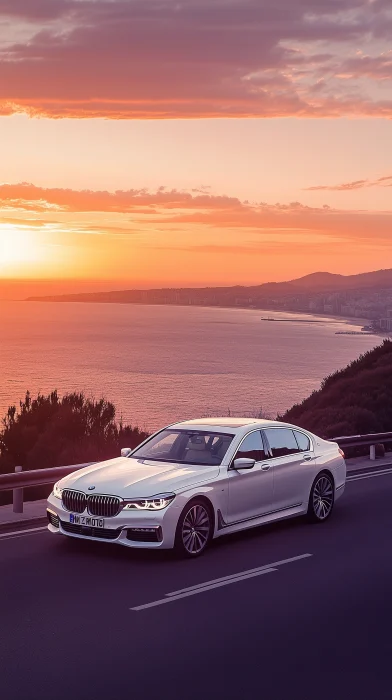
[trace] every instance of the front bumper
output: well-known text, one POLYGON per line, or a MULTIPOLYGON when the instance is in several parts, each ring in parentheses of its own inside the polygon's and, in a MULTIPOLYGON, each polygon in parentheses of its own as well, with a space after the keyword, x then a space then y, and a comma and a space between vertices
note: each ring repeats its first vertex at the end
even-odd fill
POLYGON ((56 498, 51 494, 48 499, 48 528, 50 532, 80 539, 96 541, 102 541, 134 548, 163 549, 171 549, 174 545, 177 524, 181 509, 174 502, 161 511, 133 511, 122 510, 117 516, 104 518, 104 527, 102 531, 97 527, 73 525, 70 521, 71 513, 64 508, 61 500, 56 498), (56 523, 58 518, 58 526, 52 523, 56 523))

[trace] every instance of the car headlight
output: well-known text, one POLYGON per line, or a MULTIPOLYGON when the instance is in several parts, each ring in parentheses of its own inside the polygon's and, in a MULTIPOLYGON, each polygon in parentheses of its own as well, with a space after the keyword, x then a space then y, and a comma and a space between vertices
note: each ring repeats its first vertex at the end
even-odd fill
POLYGON ((126 501, 126 505, 124 506, 124 510, 128 510, 132 509, 137 510, 153 510, 151 511, 161 510, 165 508, 172 502, 175 497, 175 493, 165 493, 163 494, 159 494, 151 498, 145 499, 137 499, 126 501))
POLYGON ((53 490, 53 496, 57 498, 61 499, 62 497, 63 488, 60 488, 59 486, 59 482, 55 484, 53 490))

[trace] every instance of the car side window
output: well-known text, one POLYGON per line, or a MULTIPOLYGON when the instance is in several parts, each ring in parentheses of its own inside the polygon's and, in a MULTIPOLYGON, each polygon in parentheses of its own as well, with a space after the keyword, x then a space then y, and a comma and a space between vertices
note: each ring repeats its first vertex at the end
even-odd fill
POLYGON ((299 431, 293 430, 294 434, 300 450, 301 452, 305 452, 311 450, 311 443, 309 437, 303 433, 299 431))
POLYGON ((235 459, 242 458, 246 458, 253 459, 257 462, 264 460, 266 457, 260 431, 254 431, 248 435, 243 441, 240 446, 234 458, 235 459))
POLYGON ((301 451, 298 446, 296 439, 292 430, 285 428, 272 428, 263 430, 266 436, 272 453, 272 457, 280 457, 292 454, 298 453, 301 451))

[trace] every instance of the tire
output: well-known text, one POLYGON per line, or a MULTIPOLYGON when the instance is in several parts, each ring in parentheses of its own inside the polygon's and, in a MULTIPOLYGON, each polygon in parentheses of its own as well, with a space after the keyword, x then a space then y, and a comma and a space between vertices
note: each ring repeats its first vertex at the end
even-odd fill
POLYGON ((318 523, 325 522, 331 515, 334 505, 334 481, 330 474, 326 472, 321 472, 316 478, 312 486, 310 494, 307 515, 308 519, 314 523, 318 523))
POLYGON ((212 509, 203 499, 194 499, 188 503, 182 512, 177 525, 174 550, 180 557, 194 558, 203 554, 209 543, 212 538, 213 532, 213 514, 212 509))

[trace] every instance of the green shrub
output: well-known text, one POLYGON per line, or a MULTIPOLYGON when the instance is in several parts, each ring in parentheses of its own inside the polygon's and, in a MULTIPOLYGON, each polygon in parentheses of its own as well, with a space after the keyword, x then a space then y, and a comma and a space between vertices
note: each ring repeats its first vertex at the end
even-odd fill
POLYGON ((116 420, 116 413, 114 405, 105 399, 96 400, 88 398, 82 393, 69 393, 60 398, 56 390, 46 396, 40 394, 34 399, 27 393, 18 410, 14 406, 10 407, 2 421, 2 428, 0 432, 0 473, 12 471, 17 464, 27 470, 109 459, 119 455, 122 447, 135 447, 147 437, 147 433, 116 420))
POLYGON ((329 376, 322 381, 320 390, 314 392, 300 404, 296 404, 278 419, 299 425, 326 438, 349 435, 392 431, 392 341, 386 338, 382 344, 370 351, 365 353, 346 367, 329 376))

